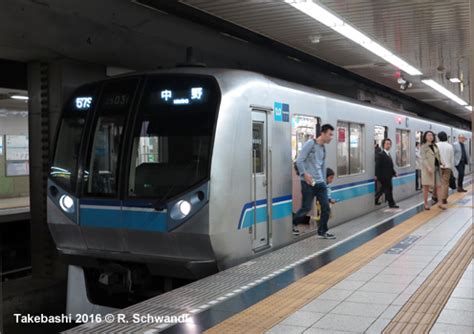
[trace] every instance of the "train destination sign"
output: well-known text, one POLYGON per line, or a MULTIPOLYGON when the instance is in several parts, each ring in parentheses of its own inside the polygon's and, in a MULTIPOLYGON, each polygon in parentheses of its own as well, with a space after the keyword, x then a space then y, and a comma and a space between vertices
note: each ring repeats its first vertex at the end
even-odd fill
POLYGON ((159 102, 164 104, 183 105, 187 105, 204 102, 205 96, 205 90, 201 87, 192 87, 186 90, 182 89, 180 90, 166 89, 162 89, 159 93, 159 102))

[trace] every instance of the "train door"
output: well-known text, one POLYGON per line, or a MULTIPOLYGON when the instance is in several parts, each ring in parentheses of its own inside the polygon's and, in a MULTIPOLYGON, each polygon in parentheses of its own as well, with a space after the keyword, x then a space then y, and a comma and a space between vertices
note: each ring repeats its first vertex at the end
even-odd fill
POLYGON ((420 146, 421 144, 423 133, 422 131, 416 131, 416 142, 420 143, 420 146))
POLYGON ((267 122, 267 113, 259 111, 252 111, 252 148, 251 152, 252 158, 252 182, 253 222, 253 249, 256 250, 265 247, 269 244, 269 217, 271 217, 271 199, 268 188, 269 172, 268 164, 269 140, 267 122))
MULTIPOLYGON (((292 161, 295 161, 299 154, 305 142, 312 138, 316 138, 319 132, 321 121, 319 117, 300 115, 293 115, 291 119, 291 137, 292 161)), ((292 211, 296 212, 301 208, 302 204, 301 185, 300 176, 297 175, 293 165, 288 166, 292 171, 292 211)), ((315 228, 316 224, 312 224, 309 226, 302 226, 298 227, 300 234, 307 232, 315 228)), ((309 215, 313 217, 318 213, 310 211, 309 215)))

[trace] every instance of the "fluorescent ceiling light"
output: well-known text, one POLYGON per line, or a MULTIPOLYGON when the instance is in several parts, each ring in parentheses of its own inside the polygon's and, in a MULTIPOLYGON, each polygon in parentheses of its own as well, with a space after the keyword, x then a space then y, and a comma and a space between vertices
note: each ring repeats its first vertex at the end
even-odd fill
POLYGON ((28 100, 28 96, 18 95, 13 95, 9 97, 12 99, 23 100, 28 100))
POLYGON ((460 98, 456 95, 444 87, 433 80, 429 79, 424 79, 426 80, 422 80, 423 83, 429 86, 457 103, 465 107, 468 103, 460 98))
POLYGON ((450 78, 449 81, 453 83, 461 83, 461 80, 458 78, 450 78))
POLYGON ((285 0, 285 2, 309 16, 339 33, 365 48, 376 55, 382 58, 396 67, 411 75, 423 75, 420 71, 403 60, 352 26, 327 10, 323 7, 311 1, 291 0, 285 0))
POLYGON ((467 105, 469 106, 465 106, 465 108, 472 112, 473 110, 472 105, 467 105))

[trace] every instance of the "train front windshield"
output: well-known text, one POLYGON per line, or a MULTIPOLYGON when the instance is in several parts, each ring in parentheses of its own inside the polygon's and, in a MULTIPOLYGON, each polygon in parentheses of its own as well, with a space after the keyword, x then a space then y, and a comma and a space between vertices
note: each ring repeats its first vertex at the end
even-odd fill
POLYGON ((89 197, 101 197, 116 198, 121 197, 120 192, 124 192, 125 197, 164 200, 182 193, 209 178, 213 135, 220 95, 217 83, 211 77, 158 75, 146 78, 140 92, 139 76, 107 81, 100 85, 82 87, 78 90, 64 110, 57 139, 55 155, 50 174, 51 179, 68 190, 89 197), (82 169, 80 192, 75 189, 79 174, 82 169))
POLYGON ((174 196, 209 178, 213 134, 219 100, 219 94, 216 83, 212 79, 199 77, 176 77, 156 76, 149 79, 139 106, 139 112, 133 133, 128 195, 137 198, 155 198, 163 200, 174 196))
POLYGON ((58 134, 56 147, 53 161, 50 172, 50 176, 55 182, 69 190, 74 191, 76 186, 78 161, 79 157, 81 141, 83 137, 86 121, 90 112, 95 104, 95 94, 97 89, 97 85, 88 85, 78 89, 73 96, 68 102, 63 112, 58 134))

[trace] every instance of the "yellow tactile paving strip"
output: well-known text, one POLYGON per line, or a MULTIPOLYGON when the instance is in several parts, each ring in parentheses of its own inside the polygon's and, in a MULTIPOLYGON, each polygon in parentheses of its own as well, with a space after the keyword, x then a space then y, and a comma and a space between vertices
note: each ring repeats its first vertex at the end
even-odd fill
MULTIPOLYGON (((429 211, 423 211, 403 223, 391 229, 354 250, 322 267, 316 271, 302 278, 283 289, 204 332, 206 333, 243 333, 248 334, 265 332, 287 317, 360 268, 423 225, 440 214, 441 210, 434 207, 429 211)), ((465 193, 457 193, 450 196, 449 201, 453 202, 462 198, 465 193)))
POLYGON ((400 310, 384 330, 383 333, 428 333, 433 326, 436 320, 443 309, 450 296, 472 259, 472 241, 473 227, 472 224, 463 235, 456 245, 443 260, 400 310))

